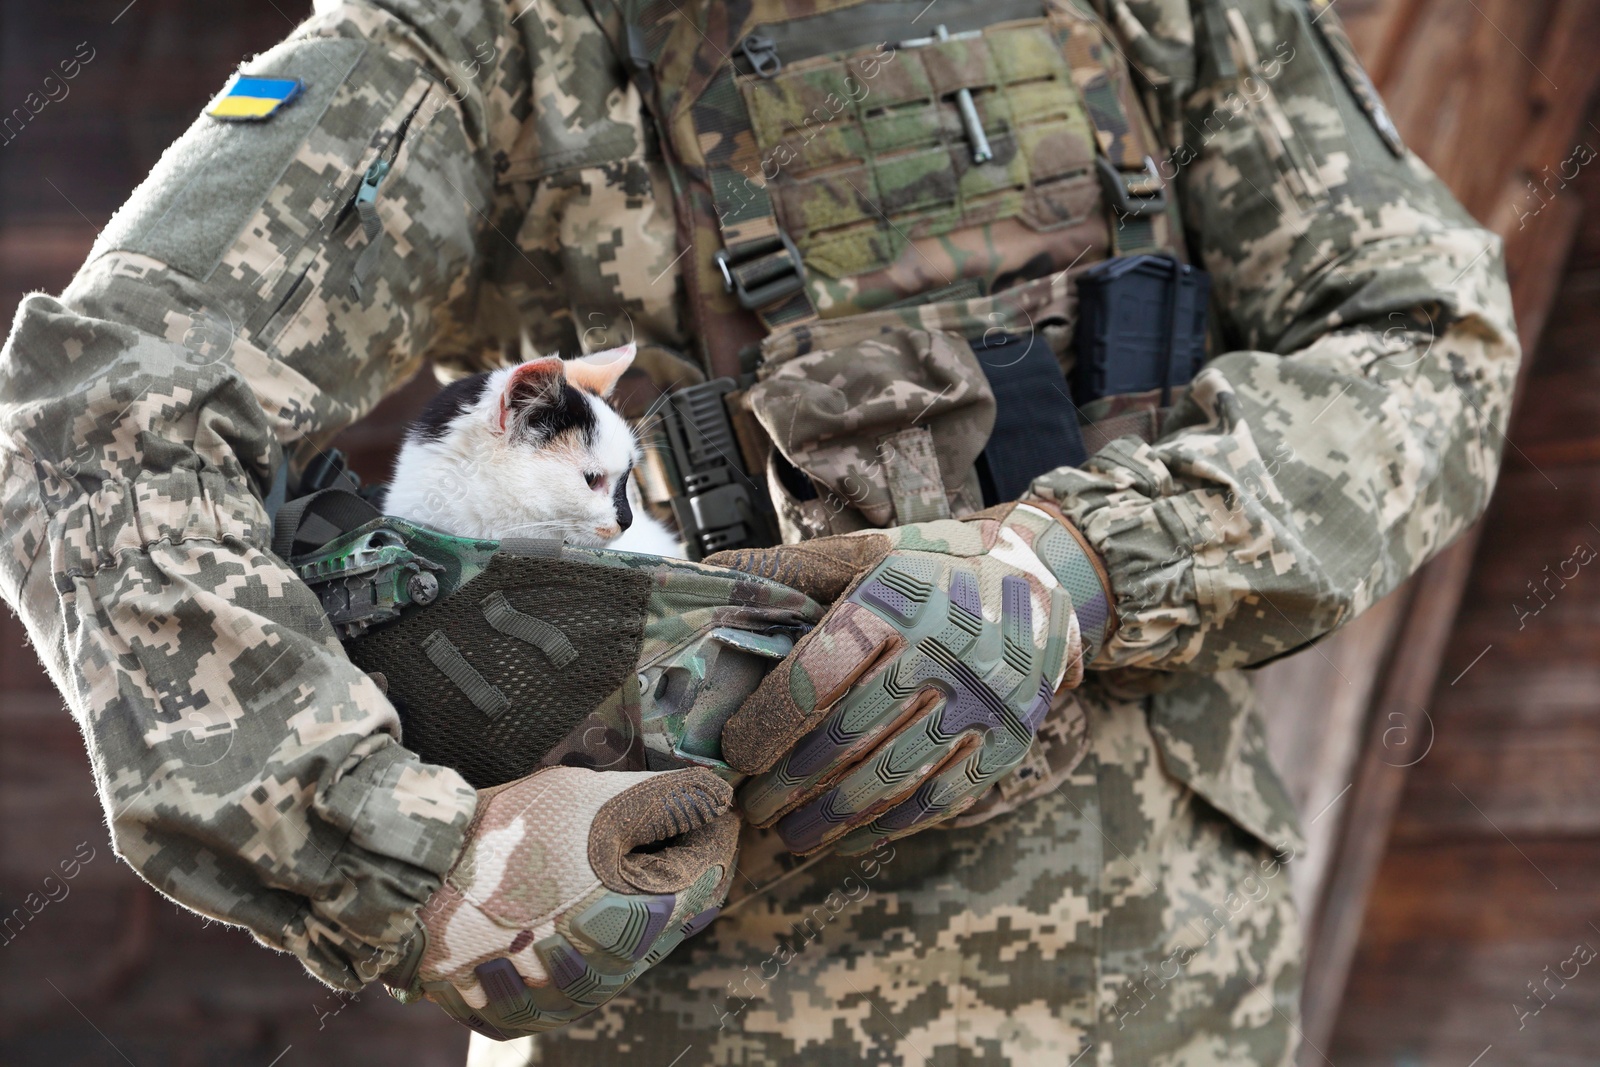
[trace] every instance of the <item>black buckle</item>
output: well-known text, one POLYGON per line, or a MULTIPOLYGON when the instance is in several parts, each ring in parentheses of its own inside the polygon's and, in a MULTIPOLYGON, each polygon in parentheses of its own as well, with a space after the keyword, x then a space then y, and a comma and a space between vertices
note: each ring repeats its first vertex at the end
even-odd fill
POLYGON ((739 43, 738 50, 749 66, 751 72, 765 79, 773 78, 782 68, 782 61, 777 52, 774 40, 766 35, 752 33, 743 38, 739 43))
POLYGON ((1142 217, 1162 213, 1168 208, 1168 199, 1154 160, 1149 155, 1144 158, 1144 171, 1138 174, 1129 174, 1119 169, 1105 156, 1096 156, 1097 170, 1105 193, 1116 212, 1122 216, 1142 217), (1133 187, 1135 183, 1145 187, 1154 186, 1154 194, 1137 191, 1133 187))
POLYGON ((720 378, 674 391, 661 408, 660 437, 668 463, 672 495, 670 505, 691 558, 698 560, 723 549, 769 545, 777 541, 768 513, 770 506, 756 497, 760 487, 747 476, 726 405, 726 396, 739 387, 733 378, 720 378))
POLYGON ((776 236, 742 243, 734 248, 725 248, 716 252, 713 258, 723 275, 727 292, 735 295, 741 307, 753 311, 759 311, 778 303, 802 291, 805 283, 805 270, 798 250, 786 234, 781 233, 776 236))

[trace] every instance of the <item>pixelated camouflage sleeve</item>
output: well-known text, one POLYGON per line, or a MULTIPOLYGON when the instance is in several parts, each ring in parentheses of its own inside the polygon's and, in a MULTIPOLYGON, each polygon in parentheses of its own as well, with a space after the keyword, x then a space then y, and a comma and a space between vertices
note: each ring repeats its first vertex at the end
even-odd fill
POLYGON ((105 229, 89 261, 58 299, 36 293, 24 300, 0 365, 0 461, 3 465, 4 598, 17 609, 84 733, 115 847, 153 886, 198 912, 247 927, 262 942, 296 953, 318 978, 351 989, 375 977, 457 855, 477 796, 455 771, 424 764, 398 743, 398 716, 376 684, 347 661, 315 598, 272 553, 264 499, 285 451, 306 450, 357 418, 435 352, 469 353, 482 342, 465 330, 486 234, 497 224, 493 160, 519 127, 530 78, 506 8, 493 2, 331 3, 283 44, 245 64, 246 73, 302 83, 300 94, 261 123, 231 123, 201 116, 105 229))
POLYGON ((1086 469, 1053 471, 1034 485, 1078 523, 1108 562, 1121 623, 1095 665, 1210 670, 1254 664, 1303 645, 1343 623, 1400 583, 1478 517, 1494 484, 1519 353, 1498 239, 1475 224, 1419 159, 1393 150, 1355 92, 1360 76, 1337 65, 1326 36, 1336 24, 1317 25, 1299 0, 1134 0, 1112 3, 1131 60, 1149 76, 1163 112, 1164 175, 1175 179, 1191 241, 1212 276, 1226 344, 1205 368, 1155 444, 1122 437, 1092 458, 1086 469))

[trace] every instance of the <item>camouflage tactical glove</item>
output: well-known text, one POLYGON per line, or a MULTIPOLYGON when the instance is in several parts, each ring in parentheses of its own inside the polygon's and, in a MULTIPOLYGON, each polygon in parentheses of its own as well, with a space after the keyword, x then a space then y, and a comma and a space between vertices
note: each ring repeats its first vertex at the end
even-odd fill
POLYGON ((729 721, 722 736, 724 756, 736 770, 761 776, 743 785, 739 799, 746 816, 758 826, 776 825, 788 848, 805 854, 837 841, 840 853, 855 853, 962 812, 1024 757, 1058 687, 1078 685, 1085 665, 1103 643, 1110 619, 1107 582, 1100 562, 1074 529, 1048 504, 1022 503, 993 508, 962 520, 943 520, 768 549, 719 553, 707 561, 770 577, 834 606, 729 721))
POLYGON ((412 940, 409 959, 383 977, 403 1000, 427 996, 460 1022, 489 1037, 502 1041, 559 1027, 607 1001, 715 916, 733 873, 738 831, 730 787, 707 770, 602 773, 581 768, 558 767, 482 792, 461 858, 420 913, 422 932, 412 940))

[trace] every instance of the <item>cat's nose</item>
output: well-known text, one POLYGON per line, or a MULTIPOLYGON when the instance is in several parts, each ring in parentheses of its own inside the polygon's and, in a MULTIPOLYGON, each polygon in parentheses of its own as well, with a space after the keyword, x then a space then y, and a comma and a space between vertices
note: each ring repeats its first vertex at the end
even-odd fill
POLYGON ((618 479, 618 481, 614 496, 617 523, 621 530, 626 530, 632 525, 633 515, 626 494, 627 478, 618 479))

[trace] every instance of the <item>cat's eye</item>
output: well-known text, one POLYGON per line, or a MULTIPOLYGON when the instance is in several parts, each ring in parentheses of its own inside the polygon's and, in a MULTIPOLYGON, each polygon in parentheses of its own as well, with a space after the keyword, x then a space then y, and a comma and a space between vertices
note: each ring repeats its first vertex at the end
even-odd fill
POLYGON ((585 473, 585 479, 588 485, 591 489, 599 491, 605 489, 606 478, 604 474, 598 473, 585 473))

